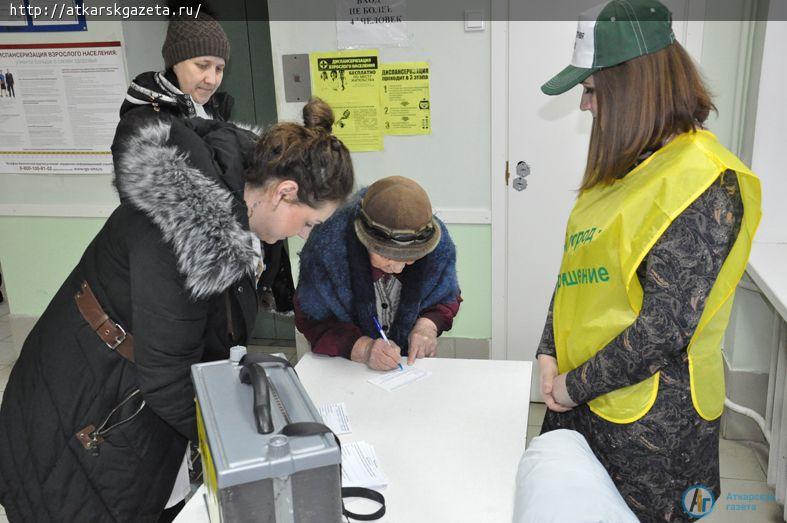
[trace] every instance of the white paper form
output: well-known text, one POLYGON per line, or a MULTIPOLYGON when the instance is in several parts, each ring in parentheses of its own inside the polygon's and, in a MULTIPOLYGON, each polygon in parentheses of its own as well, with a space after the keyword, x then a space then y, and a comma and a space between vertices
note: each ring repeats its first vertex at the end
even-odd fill
POLYGON ((319 407, 318 410, 323 420, 324 424, 328 426, 334 433, 338 435, 351 433, 352 432, 348 415, 347 416, 346 405, 343 403, 336 403, 326 404, 319 407))
POLYGON ((423 370, 414 366, 409 366, 403 363, 403 370, 398 369, 392 370, 384 374, 368 379, 368 382, 389 391, 395 390, 426 377, 430 376, 432 372, 423 370))
POLYGON ((382 488, 388 484, 388 480, 379 466, 376 453, 373 446, 364 441, 359 441, 350 443, 343 443, 341 447, 342 457, 342 487, 351 487, 382 488))

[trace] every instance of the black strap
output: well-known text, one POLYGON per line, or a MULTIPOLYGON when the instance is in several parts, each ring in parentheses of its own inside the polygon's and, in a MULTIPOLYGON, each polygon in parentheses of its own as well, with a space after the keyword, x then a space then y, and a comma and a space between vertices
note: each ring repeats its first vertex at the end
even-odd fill
POLYGON ((385 500, 384 496, 380 493, 372 489, 361 487, 342 487, 341 491, 342 495, 343 515, 351 519, 362 521, 373 521, 382 518, 386 511, 385 500), (344 506, 344 498, 365 498, 377 502, 382 506, 375 512, 370 514, 358 514, 348 511, 344 506))
MULTIPOLYGON (((342 511, 343 515, 351 519, 362 521, 373 521, 382 518, 386 511, 385 499, 382 494, 374 490, 362 487, 341 487, 342 507, 342 511), (376 511, 370 514, 358 514, 348 511, 344 505, 344 499, 349 497, 369 499, 380 504, 380 508, 376 511)), ((279 433, 289 437, 308 436, 326 434, 332 434, 339 448, 341 457, 341 443, 338 437, 326 426, 320 423, 312 422, 295 422, 285 426, 279 433)), ((340 478, 341 476, 341 464, 340 466, 340 478)))

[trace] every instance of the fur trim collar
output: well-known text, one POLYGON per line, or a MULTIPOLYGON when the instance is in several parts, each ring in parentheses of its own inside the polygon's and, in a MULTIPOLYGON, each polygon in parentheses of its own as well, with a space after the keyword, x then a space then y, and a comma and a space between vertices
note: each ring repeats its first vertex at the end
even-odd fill
POLYGON ((223 291, 245 274, 254 275, 255 254, 251 243, 250 232, 244 229, 234 216, 232 194, 186 161, 188 156, 169 143, 171 123, 158 122, 141 128, 136 134, 129 137, 124 151, 116 161, 116 183, 120 197, 149 216, 162 232, 163 238, 174 248, 180 273, 185 276, 186 286, 193 298, 201 299, 223 291))
POLYGON ((232 120, 230 123, 239 128, 248 131, 252 133, 259 138, 261 137, 265 130, 264 126, 259 126, 254 124, 232 120))

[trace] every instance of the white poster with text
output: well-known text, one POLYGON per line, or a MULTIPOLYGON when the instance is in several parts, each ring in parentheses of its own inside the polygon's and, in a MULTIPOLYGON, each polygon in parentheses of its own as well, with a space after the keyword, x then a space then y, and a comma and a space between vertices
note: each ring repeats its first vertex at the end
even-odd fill
POLYGON ((0 45, 0 66, 4 88, 0 90, 0 173, 33 174, 112 174, 112 160, 110 148, 119 119, 119 109, 127 89, 121 42, 87 42, 89 43, 0 45))
POLYGON ((386 47, 405 47, 409 45, 409 37, 406 24, 406 0, 336 0, 337 18, 337 36, 339 49, 348 49, 386 47))

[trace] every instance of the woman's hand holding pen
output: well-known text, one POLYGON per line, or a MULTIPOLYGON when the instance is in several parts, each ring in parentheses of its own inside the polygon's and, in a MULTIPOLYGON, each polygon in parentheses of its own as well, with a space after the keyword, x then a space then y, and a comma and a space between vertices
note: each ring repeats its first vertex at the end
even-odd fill
POLYGON ((409 336, 408 365, 412 365, 417 358, 432 357, 436 356, 437 350, 437 328, 432 320, 426 318, 419 318, 409 336))
POLYGON ((393 342, 380 339, 374 339, 364 336, 357 340, 352 350, 351 359, 354 361, 361 362, 373 369, 386 371, 398 368, 401 358, 401 348, 393 342))
POLYGON ((538 360, 540 372, 540 391, 547 407, 551 410, 557 412, 565 412, 576 406, 570 399, 565 386, 565 374, 558 376, 558 370, 557 361, 554 357, 542 354, 538 356, 538 360), (565 400, 568 397, 569 405, 563 404, 558 398, 565 400), (560 376, 563 379, 559 380, 560 376))

